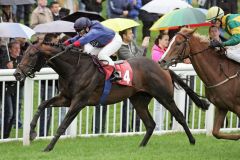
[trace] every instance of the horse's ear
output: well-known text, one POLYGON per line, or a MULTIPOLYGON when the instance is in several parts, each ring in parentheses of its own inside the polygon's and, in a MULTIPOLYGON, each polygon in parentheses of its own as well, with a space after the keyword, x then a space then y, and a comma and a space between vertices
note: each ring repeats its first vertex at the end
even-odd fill
POLYGON ((195 29, 191 29, 193 30, 188 34, 191 34, 192 36, 193 32, 194 34, 197 29, 196 27, 195 29))

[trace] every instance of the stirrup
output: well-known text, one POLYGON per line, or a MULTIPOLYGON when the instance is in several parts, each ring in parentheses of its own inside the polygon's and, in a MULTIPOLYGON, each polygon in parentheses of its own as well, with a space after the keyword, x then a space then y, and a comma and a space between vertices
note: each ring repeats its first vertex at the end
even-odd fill
POLYGON ((115 82, 121 80, 122 80, 122 79, 117 71, 116 72, 115 68, 110 78, 111 83, 112 82, 115 82))

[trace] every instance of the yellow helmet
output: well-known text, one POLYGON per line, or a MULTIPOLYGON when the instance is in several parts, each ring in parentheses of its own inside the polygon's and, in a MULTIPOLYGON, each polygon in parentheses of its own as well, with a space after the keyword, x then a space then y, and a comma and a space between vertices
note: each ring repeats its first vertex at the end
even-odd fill
POLYGON ((224 15, 224 11, 219 7, 216 6, 212 7, 208 10, 206 18, 208 22, 209 21, 219 18, 222 18, 224 15))

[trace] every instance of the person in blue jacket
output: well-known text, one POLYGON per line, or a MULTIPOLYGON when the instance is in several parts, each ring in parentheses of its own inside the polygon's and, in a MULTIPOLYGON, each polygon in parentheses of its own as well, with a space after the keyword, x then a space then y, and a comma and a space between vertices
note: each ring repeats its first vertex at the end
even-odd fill
POLYGON ((67 47, 69 45, 77 47, 84 46, 84 51, 90 54, 99 56, 98 57, 100 61, 101 60, 104 62, 108 62, 108 66, 109 68, 112 72, 111 79, 109 80, 114 81, 120 80, 122 79, 119 75, 119 74, 115 69, 114 63, 110 57, 110 56, 118 51, 122 44, 122 40, 119 34, 114 32, 114 31, 104 26, 99 22, 94 20, 92 21, 89 19, 85 17, 81 17, 75 21, 74 28, 78 34, 75 37, 71 38, 64 42, 64 43, 67 47))

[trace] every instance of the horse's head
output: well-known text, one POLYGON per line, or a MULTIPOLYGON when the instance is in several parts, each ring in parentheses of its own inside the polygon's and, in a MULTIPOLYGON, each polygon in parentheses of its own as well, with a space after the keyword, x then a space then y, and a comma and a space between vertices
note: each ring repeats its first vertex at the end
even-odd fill
POLYGON ((21 81, 25 79, 27 77, 33 78, 35 76, 35 72, 40 70, 45 64, 47 59, 48 59, 60 51, 60 50, 47 44, 41 43, 37 43, 39 44, 33 44, 35 45, 30 44, 23 56, 23 57, 15 72, 14 73, 16 80, 21 81))
POLYGON ((183 62, 183 60, 189 57, 190 53, 190 48, 189 41, 193 34, 195 30, 184 28, 174 36, 170 43, 168 48, 164 54, 160 62, 160 64, 163 68, 167 69, 170 66, 175 65, 180 62, 183 62))

